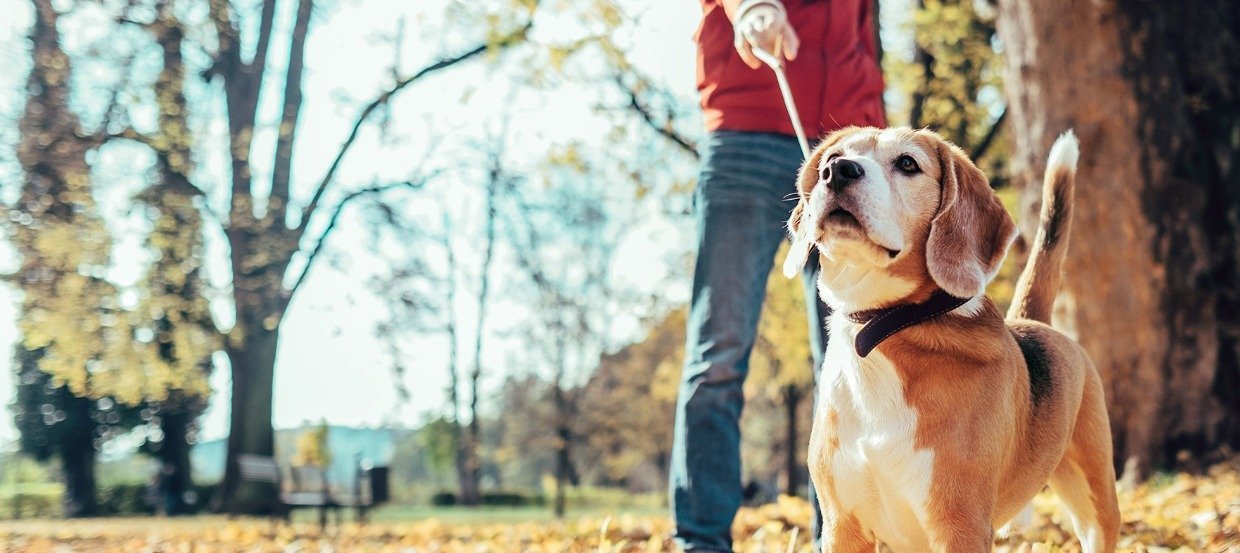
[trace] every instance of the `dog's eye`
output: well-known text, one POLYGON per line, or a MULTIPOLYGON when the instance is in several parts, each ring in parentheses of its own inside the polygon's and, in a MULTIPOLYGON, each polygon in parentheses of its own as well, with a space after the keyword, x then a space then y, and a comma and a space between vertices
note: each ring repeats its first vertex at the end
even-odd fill
POLYGON ((921 172, 920 168, 916 161, 910 156, 906 154, 901 156, 896 160, 895 165, 896 168, 901 171, 908 174, 915 174, 921 172))

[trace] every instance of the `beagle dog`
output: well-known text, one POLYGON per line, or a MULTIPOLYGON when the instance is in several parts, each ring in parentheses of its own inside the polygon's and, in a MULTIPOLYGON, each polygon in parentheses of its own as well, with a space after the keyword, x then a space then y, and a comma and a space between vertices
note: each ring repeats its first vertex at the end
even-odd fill
POLYGON ((872 552, 880 543, 896 553, 929 551, 959 553, 991 551, 995 530, 1018 514, 1047 482, 1065 504, 1085 553, 1113 552, 1120 526, 1110 432, 1100 376, 1081 346, 1048 325, 1069 233, 1078 144, 1070 130, 1058 139, 1051 151, 1044 181, 1040 228, 1006 320, 984 292, 1016 234, 1014 223, 975 164, 958 148, 929 130, 851 128, 831 133, 805 162, 797 181, 799 200, 788 222, 793 242, 783 268, 790 277, 799 273, 815 249, 820 258, 819 293, 834 308, 810 444, 809 466, 824 516, 822 542, 826 553, 872 552))

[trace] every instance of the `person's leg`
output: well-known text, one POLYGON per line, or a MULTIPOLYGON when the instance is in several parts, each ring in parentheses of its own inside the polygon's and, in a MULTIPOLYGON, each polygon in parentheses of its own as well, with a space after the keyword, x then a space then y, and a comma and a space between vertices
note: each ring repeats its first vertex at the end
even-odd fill
POLYGON ((743 405, 742 389, 775 250, 786 235, 784 224, 792 205, 783 201, 801 158, 793 138, 749 133, 712 133, 703 149, 702 172, 695 198, 699 239, 687 333, 684 370, 678 401, 670 475, 670 502, 676 525, 675 540, 687 551, 731 551, 731 525, 742 498, 739 419, 743 405))

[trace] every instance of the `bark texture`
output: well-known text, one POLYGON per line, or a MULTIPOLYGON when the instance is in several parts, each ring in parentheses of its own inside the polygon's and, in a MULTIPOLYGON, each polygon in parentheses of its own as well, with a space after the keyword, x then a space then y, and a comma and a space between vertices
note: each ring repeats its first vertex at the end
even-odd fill
POLYGON ((1180 452, 1207 453, 1223 442, 1240 445, 1240 305, 1238 301, 1240 236, 1240 109, 1237 105, 1240 75, 1236 9, 1225 0, 1164 3, 1151 0, 1105 0, 1096 2, 1000 0, 998 30, 1007 52, 1007 91, 1014 148, 1011 169, 1021 190, 1022 231, 1031 238, 1036 225, 1041 176, 1049 148, 1057 134, 1074 127, 1082 144, 1072 242, 1065 264, 1064 286, 1055 311, 1055 324, 1077 337, 1101 371, 1106 391, 1117 459, 1135 478, 1151 467, 1172 464, 1180 452))

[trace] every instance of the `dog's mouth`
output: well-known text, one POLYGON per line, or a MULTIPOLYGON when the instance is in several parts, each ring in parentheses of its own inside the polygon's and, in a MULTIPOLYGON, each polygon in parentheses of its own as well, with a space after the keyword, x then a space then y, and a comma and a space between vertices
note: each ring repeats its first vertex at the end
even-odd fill
POLYGON ((863 230, 862 226, 858 219, 849 211, 841 207, 837 207, 828 213, 826 220, 827 225, 834 225, 851 228, 858 230, 863 230))
POLYGON ((859 240, 871 243, 890 259, 894 259, 902 252, 898 249, 890 248, 877 243, 869 237, 865 226, 851 211, 844 207, 837 205, 827 212, 827 216, 823 220, 823 229, 831 229, 836 236, 848 239, 859 240))

